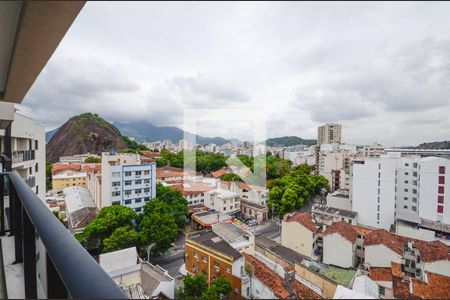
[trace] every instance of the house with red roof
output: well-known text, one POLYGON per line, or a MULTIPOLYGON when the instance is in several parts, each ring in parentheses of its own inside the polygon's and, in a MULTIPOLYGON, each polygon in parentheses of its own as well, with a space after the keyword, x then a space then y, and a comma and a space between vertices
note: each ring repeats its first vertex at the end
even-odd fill
POLYGON ((319 259, 319 256, 321 248, 321 242, 319 238, 320 226, 317 225, 309 213, 303 212, 297 212, 286 216, 282 222, 282 230, 281 237, 282 245, 310 258, 319 259))
POLYGON ((355 267, 357 263, 356 250, 356 242, 358 237, 358 233, 353 227, 353 226, 344 221, 340 221, 326 228, 323 234, 323 263, 329 264, 345 268, 355 267))

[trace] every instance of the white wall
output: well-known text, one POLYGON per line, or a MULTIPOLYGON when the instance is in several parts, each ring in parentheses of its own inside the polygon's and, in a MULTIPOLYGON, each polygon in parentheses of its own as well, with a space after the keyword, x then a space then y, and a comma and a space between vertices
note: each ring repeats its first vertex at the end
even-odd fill
POLYGON ((389 230, 391 225, 394 224, 395 202, 395 159, 391 158, 385 158, 383 159, 365 159, 362 164, 354 162, 351 167, 351 187, 350 196, 352 203, 352 210, 358 212, 358 220, 361 224, 384 229, 389 230))
POLYGON ((424 263, 424 270, 427 271, 446 276, 450 277, 450 261, 448 260, 441 260, 437 261, 424 263))
POLYGON ((243 294, 248 300, 252 297, 256 299, 278 299, 272 291, 272 290, 263 284, 256 276, 252 276, 252 278, 248 281, 252 281, 250 282, 244 286, 243 294), (247 295, 247 287, 251 288, 250 289, 250 293, 251 294, 247 295))
POLYGON ((381 245, 371 245, 365 246, 365 262, 368 263, 372 267, 391 267, 391 261, 401 264, 401 257, 403 257, 385 246, 380 244, 381 245))
POLYGON ((282 221, 282 233, 281 235, 282 245, 291 249, 297 252, 306 256, 311 257, 313 249, 313 233, 309 230, 297 222, 294 221, 290 222, 282 221))
POLYGON ((349 268, 354 266, 355 260, 355 252, 354 250, 355 246, 349 241, 336 232, 332 234, 324 235, 323 240, 323 263, 329 264, 345 268, 349 268))

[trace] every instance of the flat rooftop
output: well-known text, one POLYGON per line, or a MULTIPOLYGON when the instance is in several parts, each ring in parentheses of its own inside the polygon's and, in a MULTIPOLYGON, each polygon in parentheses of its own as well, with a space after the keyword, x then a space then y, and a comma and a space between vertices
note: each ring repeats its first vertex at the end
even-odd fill
POLYGON ((234 261, 242 256, 242 255, 219 236, 211 230, 206 230, 208 231, 203 231, 191 233, 186 236, 186 240, 191 240, 201 244, 209 248, 211 248, 226 255, 232 257, 234 261))
POLYGON ((350 218, 356 218, 357 216, 357 212, 331 207, 325 205, 319 204, 314 204, 312 208, 312 213, 317 213, 325 215, 335 215, 350 218))

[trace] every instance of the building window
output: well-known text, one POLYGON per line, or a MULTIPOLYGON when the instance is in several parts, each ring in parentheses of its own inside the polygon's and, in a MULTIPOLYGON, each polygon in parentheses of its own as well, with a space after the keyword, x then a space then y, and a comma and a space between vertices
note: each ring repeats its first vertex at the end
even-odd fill
POLYGON ((417 190, 415 189, 412 190, 413 194, 417 194, 417 190))
POLYGON ((417 198, 413 197, 412 200, 413 203, 417 203, 417 198))
POLYGON ((379 295, 383 295, 384 297, 385 293, 385 287, 381 286, 379 286, 379 295))
POLYGON ((438 189, 438 193, 440 194, 444 194, 444 186, 439 186, 438 189))
POLYGON ((131 172, 130 171, 126 171, 124 175, 127 177, 131 176, 131 172))
POLYGON ((439 174, 445 174, 445 166, 439 166, 439 174))
POLYGON ((408 205, 407 207, 405 204, 404 209, 408 209, 408 205))
POLYGON ((120 177, 120 172, 112 172, 112 177, 120 177))
POLYGON ((112 205, 120 205, 120 201, 112 201, 112 205))
POLYGON ((412 206, 412 211, 416 212, 417 211, 417 207, 416 206, 412 206))
POLYGON ((112 191, 112 196, 115 197, 116 196, 120 196, 120 191, 114 191, 113 193, 112 191))
POLYGON ((377 220, 379 221, 380 218, 380 214, 378 212, 377 214, 377 220))
POLYGON ((35 168, 35 172, 38 172, 38 163, 36 163, 35 168))
POLYGON ((404 197, 404 200, 408 200, 408 197, 404 197))
POLYGON ((131 191, 126 191, 124 192, 125 196, 130 196, 131 195, 131 191))
POLYGON ((417 172, 413 172, 413 176, 416 177, 417 177, 418 172, 417 174, 417 172))
POLYGON ((207 261, 207 257, 206 256, 202 256, 202 261, 206 263, 207 261))
POLYGON ((120 182, 112 182, 112 187, 116 187, 120 186, 120 182))
POLYGON ((135 208, 136 213, 137 212, 141 212, 142 208, 138 207, 140 208, 135 208))
POLYGON ((409 163, 405 163, 405 167, 409 167, 409 163))
POLYGON ((141 175, 141 171, 137 171, 136 170, 135 175, 140 176, 141 175))
POLYGON ((408 184, 409 183, 408 180, 404 180, 406 181, 403 183, 408 184))
POLYGON ((404 189, 404 192, 408 192, 408 189, 404 189))
POLYGON ((32 167, 29 167, 29 173, 30 175, 33 174, 33 170, 32 167))
POLYGON ((136 180, 135 183, 136 185, 141 184, 142 184, 142 180, 136 180))
POLYGON ((36 185, 36 194, 39 194, 39 187, 40 186, 36 185))
POLYGON ((132 181, 125 181, 125 184, 124 182, 125 186, 129 186, 132 185, 132 181))
POLYGON ((137 198, 136 200, 135 198, 135 203, 141 203, 142 201, 142 199, 141 198, 137 198))
POLYGON ((149 175, 150 173, 150 171, 148 170, 144 170, 144 175, 149 175))
POLYGON ((214 266, 216 269, 220 269, 220 265, 219 262, 215 261, 214 262, 214 266))
POLYGON ((445 177, 443 176, 439 176, 439 184, 445 184, 445 177))
POLYGON ((409 175, 409 172, 406 172, 403 174, 408 175, 409 175))
POLYGON ((139 194, 143 191, 140 189, 136 189, 135 192, 135 194, 139 194))
POLYGON ((150 180, 148 179, 144 179, 144 184, 149 184, 150 182, 150 180))
POLYGON ((35 150, 38 150, 38 140, 35 140, 35 150))
POLYGON ((193 255, 196 260, 198 260, 198 253, 194 251, 193 255))
POLYGON ((443 213, 443 206, 439 205, 437 207, 437 212, 439 213, 443 213))
POLYGON ((226 272, 229 273, 231 273, 231 271, 230 267, 227 266, 226 268, 226 272))
POLYGON ((440 196, 442 195, 438 196, 438 203, 444 203, 444 196, 440 196))
POLYGON ((150 201, 150 197, 145 197, 144 200, 146 202, 150 201))
POLYGON ((130 205, 132 201, 130 200, 126 200, 124 201, 125 205, 130 205))
POLYGON ((149 193, 150 191, 150 189, 149 188, 145 188, 144 191, 144 193, 149 193))
POLYGON ((197 266, 194 265, 192 269, 193 271, 193 273, 197 273, 198 271, 198 270, 197 266))

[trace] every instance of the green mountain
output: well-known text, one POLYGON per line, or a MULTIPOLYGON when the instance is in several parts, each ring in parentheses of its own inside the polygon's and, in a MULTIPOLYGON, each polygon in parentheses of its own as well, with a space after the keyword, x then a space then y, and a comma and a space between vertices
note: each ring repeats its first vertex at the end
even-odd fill
MULTIPOLYGON (((145 121, 136 121, 134 122, 125 123, 119 122, 114 122, 114 124, 120 131, 123 135, 135 138, 139 143, 169 140, 173 143, 177 143, 184 138, 185 131, 177 127, 163 126, 159 127, 145 121)), ((207 137, 196 135, 196 143, 202 145, 211 144, 222 145, 230 142, 230 140, 220 137, 207 137)), ((186 136, 191 140, 195 136, 187 131, 186 136)))
POLYGON ((127 145, 119 130, 113 125, 96 114, 89 113, 85 113, 71 118, 56 130, 49 141, 46 146, 46 158, 49 163, 57 162, 61 156, 65 156, 86 153, 101 154, 101 152, 113 149, 117 151, 127 149, 127 145))
POLYGON ((313 145, 317 144, 317 141, 313 139, 303 139, 299 137, 293 136, 287 136, 283 137, 266 139, 266 146, 272 146, 272 147, 276 146, 285 147, 303 144, 304 145, 313 145))
POLYGON ((438 142, 429 142, 423 143, 416 147, 416 148, 421 149, 450 149, 450 141, 442 141, 438 142))

